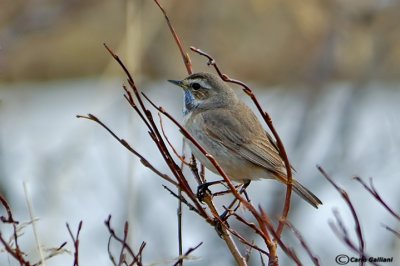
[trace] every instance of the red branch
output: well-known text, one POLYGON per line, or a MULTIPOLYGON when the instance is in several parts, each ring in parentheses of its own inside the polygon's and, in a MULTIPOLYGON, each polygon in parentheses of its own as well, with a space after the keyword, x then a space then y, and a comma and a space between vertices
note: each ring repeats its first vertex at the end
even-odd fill
POLYGON ((393 209, 389 207, 389 205, 384 201, 383 200, 380 195, 376 190, 373 184, 373 182, 372 178, 369 179, 370 183, 369 187, 360 177, 354 177, 355 181, 356 180, 363 185, 363 186, 379 203, 392 215, 398 220, 400 221, 400 215, 393 211, 393 209))
POLYGON ((68 223, 66 223, 66 226, 70 235, 71 239, 73 240, 74 250, 74 260, 73 265, 75 266, 79 266, 79 234, 80 234, 83 222, 81 221, 80 220, 78 227, 76 235, 74 236, 70 227, 68 223))
POLYGON ((178 47, 180 52, 185 66, 189 75, 192 74, 192 66, 190 58, 188 54, 188 53, 185 52, 183 47, 182 42, 180 39, 171 23, 169 18, 165 10, 158 1, 159 0, 154 0, 155 2, 162 12, 163 13, 169 28, 178 47))
MULTIPOLYGON (((329 175, 319 166, 317 166, 318 169, 321 173, 341 195, 344 200, 348 206, 352 214, 355 224, 356 229, 356 233, 359 243, 358 251, 360 255, 365 255, 365 245, 364 241, 361 227, 359 219, 354 206, 349 197, 349 196, 345 190, 337 185, 329 175)), ((361 262, 361 265, 364 265, 364 262, 361 262)))
POLYGON ((287 154, 279 135, 275 129, 273 125, 272 120, 269 114, 263 110, 260 104, 255 95, 250 87, 243 82, 229 77, 221 71, 216 62, 214 58, 205 52, 199 49, 192 46, 190 49, 195 52, 207 58, 208 60, 207 65, 214 67, 216 71, 219 75, 224 81, 236 84, 242 86, 243 90, 253 101, 264 120, 275 137, 279 153, 284 162, 286 168, 287 176, 287 188, 286 192, 285 201, 282 214, 278 227, 276 231, 279 238, 281 236, 285 222, 289 213, 290 207, 290 203, 292 188, 292 173, 291 168, 287 154))

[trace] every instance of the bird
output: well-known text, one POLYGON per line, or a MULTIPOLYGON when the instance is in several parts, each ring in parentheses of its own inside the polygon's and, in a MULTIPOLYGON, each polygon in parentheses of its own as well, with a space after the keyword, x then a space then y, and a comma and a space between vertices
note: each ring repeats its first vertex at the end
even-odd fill
MULTIPOLYGON (((288 183, 285 164, 273 139, 264 128, 252 110, 243 102, 239 98, 230 86, 218 76, 212 73, 201 72, 190 75, 182 80, 168 80, 169 82, 182 88, 184 92, 183 126, 208 153, 213 156, 231 180, 239 183, 248 184, 251 180, 268 179, 274 179, 284 184, 288 183)), ((316 208, 322 204, 321 200, 292 177, 292 187, 294 192, 316 208)), ((188 141, 189 146, 195 158, 199 160, 206 168, 218 175, 217 170, 205 155, 192 143, 188 141)))

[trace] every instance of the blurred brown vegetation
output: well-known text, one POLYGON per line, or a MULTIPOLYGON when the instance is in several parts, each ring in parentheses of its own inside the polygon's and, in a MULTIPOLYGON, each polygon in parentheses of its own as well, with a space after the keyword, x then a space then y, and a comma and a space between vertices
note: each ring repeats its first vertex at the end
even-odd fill
MULTIPOLYGON (((212 53, 228 73, 271 84, 288 82, 317 83, 321 80, 357 80, 366 76, 385 81, 397 81, 400 75, 400 1, 314 0, 293 1, 285 0, 245 0, 167 1, 162 2, 187 46, 194 45, 212 53)), ((128 39, 128 47, 137 50, 129 58, 149 77, 167 77, 183 75, 184 70, 176 49, 159 10, 151 0, 124 0, 117 1, 95 0, 2 0, 0 12, 0 75, 4 81, 56 79, 100 75, 111 60, 102 45, 103 41, 125 52, 124 44, 128 39), (134 29, 129 37, 127 22, 134 29), (133 12, 126 12, 129 1, 133 12)), ((197 63, 200 58, 194 58, 195 68, 204 65, 197 63)))

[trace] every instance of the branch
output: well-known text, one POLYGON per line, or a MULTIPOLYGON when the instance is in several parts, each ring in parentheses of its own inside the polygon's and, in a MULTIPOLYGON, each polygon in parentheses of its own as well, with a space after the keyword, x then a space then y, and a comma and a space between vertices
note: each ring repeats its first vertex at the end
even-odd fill
POLYGON ((5 198, 1 195, 0 196, 0 202, 3 206, 5 209, 7 213, 7 217, 1 216, 0 217, 1 222, 6 223, 12 224, 13 228, 13 234, 15 246, 14 250, 3 238, 0 231, 0 241, 4 246, 7 252, 13 256, 19 263, 20 261, 20 265, 30 265, 29 262, 25 261, 23 254, 19 247, 18 241, 18 237, 17 228, 16 226, 19 222, 14 219, 13 216, 11 209, 8 203, 5 198))
POLYGON ((132 262, 128 265, 132 265, 143 266, 142 261, 142 253, 145 246, 145 242, 142 242, 142 244, 138 252, 138 254, 135 254, 134 252, 127 242, 128 228, 128 224, 129 223, 125 222, 124 231, 124 237, 122 238, 116 235, 115 230, 112 228, 111 223, 111 216, 110 214, 108 218, 105 222, 105 224, 110 234, 110 236, 108 246, 109 254, 110 258, 115 265, 115 261, 110 251, 110 242, 112 238, 114 239, 122 245, 119 258, 120 258, 119 261, 118 265, 122 265, 123 263, 127 264, 126 260, 124 256, 124 250, 127 250, 129 254, 132 258, 132 262))
MULTIPOLYGON (((183 45, 170 20, 165 10, 158 0, 154 0, 157 5, 162 12, 164 16, 171 33, 179 50, 184 64, 189 75, 192 74, 192 66, 190 58, 188 53, 184 51, 183 45)), ((179 251, 179 255, 182 256, 182 219, 182 203, 183 202, 179 201, 178 206, 178 210, 177 214, 178 220, 178 237, 179 251)), ((182 154, 183 160, 176 152, 174 148, 173 150, 175 153, 181 160, 181 168, 182 170, 184 165, 187 165, 184 160, 184 144, 182 147, 182 154)), ((179 186, 178 191, 179 199, 182 193, 182 188, 179 186)), ((163 132, 164 136, 169 144, 168 139, 163 132)), ((173 148, 171 144, 171 148, 173 148)), ((160 121, 161 123, 161 116, 160 121)))
POLYGON ((373 180, 371 177, 369 180, 370 184, 369 186, 359 177, 354 177, 355 181, 356 180, 363 185, 363 186, 383 207, 398 220, 400 221, 400 215, 393 211, 393 209, 389 207, 387 203, 384 201, 383 200, 380 195, 376 190, 373 184, 373 180))
MULTIPOLYGON (((369 257, 365 252, 358 247, 356 247, 356 244, 351 240, 346 228, 337 210, 334 210, 334 214, 336 221, 337 227, 333 222, 329 222, 329 224, 332 230, 340 240, 344 242, 349 248, 362 258, 367 257, 369 257)), ((364 265, 364 261, 360 260, 360 265, 364 265)), ((374 262, 369 262, 372 264, 377 266, 378 264, 374 262)))
POLYGON ((119 142, 128 150, 133 154, 139 158, 141 163, 146 167, 165 180, 174 185, 177 187, 179 186, 177 182, 167 175, 162 173, 153 166, 148 160, 129 145, 124 139, 120 138, 107 126, 99 119, 95 116, 91 114, 86 115, 88 116, 78 115, 75 117, 79 118, 83 118, 97 123, 103 127, 105 129, 119 142))
MULTIPOLYGON (((174 154, 176 155, 183 165, 191 166, 190 165, 190 163, 189 163, 184 160, 184 156, 180 156, 179 154, 169 140, 169 139, 166 135, 164 130, 162 118, 160 114, 161 113, 158 113, 160 124, 161 131, 170 148, 171 148, 174 154)), ((181 167, 182 169, 182 164, 181 167)))
POLYGON ((387 225, 383 224, 381 225, 388 231, 392 233, 398 238, 400 238, 400 232, 395 230, 387 225))
MULTIPOLYGON (((181 170, 174 161, 171 156, 169 152, 153 119, 152 114, 145 106, 142 99, 142 96, 139 89, 135 84, 133 79, 126 67, 120 58, 105 44, 104 45, 107 50, 118 63, 122 68, 126 74, 128 78, 128 82, 135 95, 141 109, 140 111, 133 100, 133 98, 128 91, 125 97, 129 103, 140 116, 145 123, 149 130, 150 135, 170 169, 174 174, 179 181, 179 185, 182 189, 189 197, 194 203, 202 216, 208 219, 209 218, 202 208, 200 204, 196 200, 196 198, 187 181, 183 175, 181 170), (142 111, 144 114, 143 116, 142 111)), ((125 91, 127 91, 125 87, 125 91)))
POLYGON ((286 221, 287 226, 290 228, 296 237, 300 242, 302 246, 307 253, 310 258, 314 264, 314 265, 318 266, 320 265, 319 258, 315 255, 314 255, 309 246, 300 232, 295 228, 293 224, 292 224, 288 221, 286 221))
POLYGON ((183 47, 182 42, 180 39, 171 23, 169 18, 165 10, 161 5, 158 0, 154 0, 155 2, 162 12, 165 18, 172 35, 177 45, 182 57, 184 64, 189 75, 192 74, 192 66, 190 58, 188 54, 188 53, 185 52, 183 47))
POLYGON ((70 227, 68 223, 66 223, 66 228, 67 226, 68 231, 73 242, 74 248, 74 260, 73 265, 75 266, 79 266, 79 236, 82 226, 83 222, 81 221, 80 220, 77 231, 76 236, 74 236, 70 227))
MULTIPOLYGON (((348 206, 352 214, 355 224, 355 229, 357 237, 359 242, 359 246, 357 249, 360 255, 365 255, 365 245, 359 219, 354 207, 347 193, 343 188, 339 187, 327 173, 320 166, 316 166, 321 173, 341 195, 344 200, 348 206)), ((361 262, 361 265, 364 265, 364 262, 361 262)), ((336 220, 340 221, 339 219, 336 220)))
MULTIPOLYGON (((288 157, 283 144, 281 140, 279 135, 275 129, 273 125, 272 120, 268 113, 263 110, 255 95, 250 87, 243 82, 238 80, 232 79, 222 72, 218 66, 214 58, 205 52, 199 49, 192 46, 190 49, 195 52, 207 58, 208 60, 207 65, 213 66, 217 73, 218 73, 222 80, 239 85, 243 88, 243 90, 253 101, 264 120, 273 134, 276 140, 278 149, 280 156, 284 162, 286 168, 287 176, 287 186, 285 200, 281 218, 279 221, 278 227, 276 232, 278 237, 280 238, 290 209, 290 202, 292 190, 292 173, 291 168, 288 157)), ((275 238, 275 243, 277 241, 275 238)))
POLYGON ((199 243, 199 244, 192 248, 189 248, 185 254, 179 258, 177 262, 174 265, 174 266, 181 265, 184 259, 188 257, 188 255, 194 251, 198 248, 204 243, 202 242, 199 243))
POLYGON ((241 196, 235 188, 231 181, 214 157, 207 152, 179 122, 161 107, 158 106, 152 101, 143 93, 142 94, 153 107, 163 114, 173 122, 179 129, 182 134, 190 141, 204 154, 217 170, 220 175, 221 175, 228 186, 232 193, 253 215, 257 220, 263 233, 262 237, 269 248, 274 245, 271 241, 260 214, 256 210, 248 201, 241 196))
POLYGON ((198 214, 200 215, 200 214, 196 208, 185 199, 183 195, 180 195, 180 196, 174 192, 169 188, 167 186, 163 185, 163 188, 167 190, 172 195, 176 198, 178 199, 186 205, 189 209, 189 210, 193 211, 198 214))

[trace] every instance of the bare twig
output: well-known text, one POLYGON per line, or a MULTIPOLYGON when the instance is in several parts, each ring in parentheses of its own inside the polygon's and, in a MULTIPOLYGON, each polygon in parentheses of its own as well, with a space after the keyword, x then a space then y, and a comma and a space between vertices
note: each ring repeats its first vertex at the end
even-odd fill
POLYGON ((381 225, 388 231, 392 233, 398 238, 400 238, 400 232, 395 230, 387 225, 383 224, 381 225))
POLYGON ((107 248, 108 253, 109 257, 109 258, 113 264, 115 266, 117 266, 118 265, 115 259, 113 253, 112 255, 111 246, 111 242, 113 238, 113 237, 111 234, 108 239, 107 248))
MULTIPOLYGON (((127 221, 126 220, 124 227, 123 238, 123 242, 126 243, 127 243, 129 230, 129 225, 127 221)), ((122 263, 126 261, 125 254, 124 252, 125 246, 122 246, 121 251, 120 249, 119 260, 119 264, 122 265, 122 263)))
POLYGON ((172 178, 156 169, 148 160, 129 145, 126 141, 126 140, 120 138, 107 126, 99 119, 95 116, 91 114, 86 115, 88 116, 79 115, 75 116, 78 118, 82 118, 96 122, 109 132, 113 137, 132 153, 139 158, 141 163, 146 167, 165 180, 174 185, 178 187, 179 186, 177 182, 172 179, 172 178))
POLYGON ((180 39, 171 23, 169 18, 165 10, 161 5, 158 0, 154 0, 155 2, 162 12, 163 13, 169 28, 174 39, 177 45, 179 50, 188 74, 192 74, 192 66, 190 58, 187 52, 185 52, 183 47, 182 42, 180 39))
POLYGON ((180 257, 176 263, 175 262, 174 266, 181 265, 184 259, 191 253, 201 246, 203 243, 204 242, 200 242, 199 244, 192 248, 190 248, 185 252, 186 253, 182 255, 184 256, 180 256, 180 257))
POLYGON ((30 266, 30 263, 24 259, 23 254, 19 249, 15 248, 15 249, 11 247, 3 237, 0 231, 0 241, 3 245, 7 253, 11 255, 13 257, 19 262, 21 266, 30 266))
MULTIPOLYGON (((67 242, 63 242, 59 247, 50 249, 50 253, 44 257, 44 261, 48 261, 47 260, 65 252, 69 252, 64 248, 67 244, 67 242)), ((38 266, 43 265, 42 262, 42 260, 41 260, 33 264, 31 265, 33 266, 38 266)))
POLYGON ((177 194, 171 190, 171 189, 164 185, 163 184, 164 189, 165 189, 169 192, 175 197, 185 204, 189 209, 190 210, 196 212, 198 214, 199 214, 198 210, 191 204, 186 200, 182 194, 181 195, 177 194))
MULTIPOLYGON (((321 173, 331 184, 340 194, 348 206, 352 214, 355 224, 355 229, 359 244, 359 246, 357 249, 360 255, 364 255, 365 253, 365 245, 361 227, 359 219, 354 207, 354 206, 348 194, 343 188, 339 187, 327 173, 320 166, 316 166, 321 173)), ((361 260, 360 265, 364 265, 364 261, 363 263, 361 260)))
POLYGON ((189 167, 192 172, 192 173, 196 180, 198 185, 200 185, 206 183, 206 180, 202 178, 197 167, 197 163, 195 158, 193 154, 191 156, 191 160, 189 166, 189 167))
POLYGON ((184 156, 180 156, 179 154, 169 140, 169 139, 166 135, 164 129, 161 115, 158 113, 160 124, 160 126, 163 136, 166 140, 168 144, 172 150, 175 155, 176 155, 183 165, 181 165, 181 170, 183 166, 184 165, 190 166, 188 165, 191 163, 186 162, 184 156))
POLYGON ((369 186, 359 177, 354 177, 355 181, 356 180, 363 185, 363 186, 379 203, 393 216, 398 220, 400 221, 400 215, 393 210, 381 197, 380 195, 376 190, 373 184, 373 180, 371 177, 369 180, 369 186))
POLYGON ((66 223, 66 228, 67 226, 68 231, 73 242, 74 248, 74 260, 73 265, 75 266, 79 266, 79 236, 82 226, 83 222, 81 221, 80 220, 78 227, 76 235, 74 236, 70 227, 68 223, 66 223))
MULTIPOLYGON (((178 195, 177 195, 179 199, 178 202, 177 216, 178 234, 178 250, 179 256, 182 256, 183 252, 183 227, 182 223, 183 209, 182 210, 183 204, 183 200, 184 198, 182 194, 182 188, 179 187, 178 190, 178 195)), ((180 167, 182 171, 185 165, 185 141, 182 137, 182 159, 180 167)), ((187 202, 188 203, 185 205, 190 205, 189 209, 192 209, 191 208, 195 209, 193 205, 192 205, 187 202)), ((160 122, 161 120, 161 115, 160 117, 160 122)), ((166 136, 164 137, 168 140, 166 136)), ((189 165, 190 167, 190 162, 189 165)), ((183 266, 183 261, 182 264, 183 266)))
POLYGON ((276 140, 277 145, 280 156, 284 162, 286 168, 287 176, 287 186, 284 206, 281 217, 279 221, 278 227, 276 232, 278 237, 280 237, 282 233, 285 222, 289 213, 290 207, 290 203, 292 188, 292 173, 291 168, 288 157, 283 144, 281 140, 279 135, 275 129, 273 125, 272 120, 269 114, 263 110, 255 95, 250 87, 243 82, 229 77, 221 71, 216 62, 214 58, 205 52, 199 49, 192 46, 190 49, 195 52, 207 58, 208 60, 207 64, 214 67, 214 68, 219 75, 224 81, 236 84, 242 86, 243 90, 252 100, 266 123, 273 134, 276 140))
MULTIPOLYGON (((120 58, 105 44, 105 47, 126 73, 128 78, 128 82, 138 102, 141 109, 145 116, 140 117, 146 121, 146 126, 148 127, 150 136, 153 140, 160 152, 164 160, 179 182, 179 185, 182 189, 186 193, 196 206, 196 208, 200 211, 201 215, 207 219, 209 218, 202 208, 198 201, 197 203, 196 197, 182 173, 181 169, 177 165, 172 158, 169 152, 153 119, 152 113, 146 108, 144 104, 142 99, 142 95, 138 87, 136 86, 132 77, 129 73, 126 67, 120 58)), ((127 100, 136 112, 138 110, 136 105, 133 101, 133 99, 129 94, 126 98, 127 100)))
MULTIPOLYGON (((346 244, 348 248, 349 248, 354 252, 361 257, 370 257, 364 252, 366 251, 359 249, 361 248, 356 246, 356 245, 351 239, 338 211, 334 209, 334 215, 336 220, 336 224, 330 221, 329 224, 332 230, 338 238, 346 244)), ((374 265, 378 265, 378 264, 372 261, 370 263, 374 265)), ((360 264, 360 265, 364 265, 364 263, 361 259, 360 264)))
POLYGON ((117 265, 123 265, 121 264, 132 265, 143 266, 142 259, 142 253, 145 246, 145 242, 142 242, 141 246, 137 254, 135 254, 133 250, 127 242, 128 228, 128 224, 129 223, 125 222, 124 230, 124 234, 123 238, 119 237, 115 232, 111 225, 111 216, 110 214, 108 218, 105 222, 105 224, 110 234, 110 236, 108 246, 109 256, 113 263, 116 264, 116 262, 110 251, 110 243, 111 239, 114 239, 121 244, 121 248, 119 257, 119 261, 117 265), (132 258, 132 262, 128 264, 126 260, 126 256, 124 252, 126 250, 131 258, 132 258))
POLYGON ((274 249, 270 250, 270 252, 273 251, 274 256, 270 255, 269 260, 270 258, 269 265, 271 264, 271 260, 274 260, 277 262, 278 258, 277 256, 276 245, 279 244, 279 245, 285 253, 286 254, 298 265, 302 265, 295 251, 291 248, 286 245, 277 234, 277 232, 275 231, 269 218, 265 212, 261 207, 259 207, 262 217, 265 223, 265 226, 267 226, 269 231, 271 232, 274 237, 276 244, 274 245, 274 249))
POLYGON ((40 256, 41 263, 43 266, 47 265, 45 263, 45 259, 40 241, 39 235, 37 229, 34 217, 33 210, 32 201, 28 192, 27 183, 23 181, 23 185, 25 196, 26 201, 30 218, 32 222, 32 227, 36 243, 38 251, 40 256))
MULTIPOLYGON (((244 237, 236 231, 231 228, 229 229, 232 234, 233 235, 238 238, 239 241, 250 248, 254 249, 260 252, 260 253, 265 255, 269 257, 269 253, 253 243, 249 241, 244 237)), ((247 260, 246 261, 247 263, 247 260)))
POLYGON ((251 246, 246 249, 245 258, 247 263, 249 262, 251 254, 252 254, 253 250, 253 249, 251 246))
MULTIPOLYGON (((192 66, 189 54, 185 50, 183 47, 182 42, 180 38, 176 32, 165 10, 158 0, 154 0, 157 5, 162 12, 164 16, 171 33, 179 50, 184 64, 186 68, 188 74, 192 74, 192 66)), ((183 251, 182 242, 182 203, 183 202, 179 201, 177 214, 178 220, 178 240, 179 252, 179 256, 182 256, 183 251)), ((185 163, 184 159, 182 159, 181 156, 177 155, 181 162, 181 171, 185 163)), ((179 200, 181 198, 182 190, 181 186, 178 189, 179 200)), ((184 144, 182 147, 182 157, 184 158, 184 144)), ((183 265, 183 261, 178 264, 183 265)), ((168 142, 170 141, 165 137, 168 142)), ((176 154, 175 150, 173 149, 176 154)), ((161 122, 161 116, 160 119, 161 122)))
POLYGON ((306 241, 300 232, 295 228, 293 224, 292 224, 288 221, 286 221, 287 226, 290 228, 298 240, 300 241, 301 245, 308 255, 314 264, 314 265, 319 266, 320 264, 319 258, 315 255, 314 255, 306 241))
POLYGON ((11 224, 13 228, 13 236, 14 240, 15 248, 12 248, 4 238, 0 231, 0 241, 3 245, 8 253, 17 260, 20 264, 21 265, 25 265, 29 266, 31 264, 27 261, 26 261, 20 248, 18 243, 18 239, 17 226, 16 226, 19 222, 14 219, 13 216, 11 209, 8 203, 5 198, 1 195, 0 196, 0 201, 7 213, 7 217, 1 216, 0 217, 1 222, 11 224))

